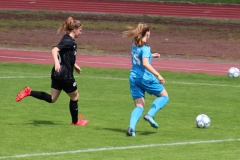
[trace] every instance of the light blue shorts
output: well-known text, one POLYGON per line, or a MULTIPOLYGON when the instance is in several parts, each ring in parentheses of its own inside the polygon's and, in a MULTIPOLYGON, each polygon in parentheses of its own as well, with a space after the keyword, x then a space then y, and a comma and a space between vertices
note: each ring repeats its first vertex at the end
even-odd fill
POLYGON ((145 97, 145 92, 149 93, 148 94, 157 96, 158 95, 164 90, 164 86, 158 82, 160 81, 156 80, 158 79, 146 80, 139 78, 134 78, 130 75, 129 79, 130 85, 130 90, 133 100, 139 98, 145 97))

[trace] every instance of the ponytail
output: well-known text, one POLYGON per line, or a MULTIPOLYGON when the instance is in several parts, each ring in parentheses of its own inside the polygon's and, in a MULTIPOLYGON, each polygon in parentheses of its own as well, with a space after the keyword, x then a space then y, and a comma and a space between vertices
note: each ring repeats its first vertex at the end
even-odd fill
POLYGON ((75 20, 71 17, 68 17, 66 21, 59 27, 58 32, 59 34, 62 30, 63 31, 68 34, 73 30, 78 28, 82 26, 81 22, 77 20, 75 20))
POLYGON ((142 39, 146 34, 146 32, 150 31, 149 27, 145 24, 141 24, 141 23, 135 28, 131 26, 128 26, 127 28, 128 30, 123 32, 123 37, 133 37, 133 40, 136 46, 142 46, 147 43, 142 40, 142 39))

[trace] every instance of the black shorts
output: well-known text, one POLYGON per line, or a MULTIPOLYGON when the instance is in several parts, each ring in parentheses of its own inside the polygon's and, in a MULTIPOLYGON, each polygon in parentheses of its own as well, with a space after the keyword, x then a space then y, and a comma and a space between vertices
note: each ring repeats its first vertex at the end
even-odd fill
POLYGON ((63 90, 67 93, 69 93, 73 92, 77 90, 77 82, 76 84, 74 77, 73 79, 65 80, 61 80, 52 78, 52 81, 51 88, 58 90, 63 90))

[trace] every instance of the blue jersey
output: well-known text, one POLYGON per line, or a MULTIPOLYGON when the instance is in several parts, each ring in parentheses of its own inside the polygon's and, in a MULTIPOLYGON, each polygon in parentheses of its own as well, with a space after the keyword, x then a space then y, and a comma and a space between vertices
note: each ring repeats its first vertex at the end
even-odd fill
POLYGON ((149 64, 153 63, 152 62, 152 57, 151 50, 150 46, 144 45, 140 47, 138 47, 133 43, 131 52, 132 56, 131 61, 132 59, 132 67, 130 71, 130 75, 134 78, 139 78, 147 80, 151 80, 156 79, 155 76, 144 67, 142 61, 143 58, 149 58, 149 64))

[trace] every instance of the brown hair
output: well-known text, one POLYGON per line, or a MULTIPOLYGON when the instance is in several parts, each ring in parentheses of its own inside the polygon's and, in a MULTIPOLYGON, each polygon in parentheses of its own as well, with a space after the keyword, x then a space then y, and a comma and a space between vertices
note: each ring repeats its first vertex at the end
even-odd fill
POLYGON ((81 22, 77 20, 75 20, 71 17, 68 17, 66 21, 59 27, 58 32, 59 34, 62 30, 63 31, 68 34, 73 30, 78 28, 82 26, 81 22))
POLYGON ((145 36, 146 32, 150 31, 149 25, 148 27, 146 24, 141 24, 140 22, 136 28, 131 26, 128 26, 127 28, 128 30, 123 32, 123 37, 133 37, 133 40, 136 46, 142 46, 147 43, 145 42, 141 39, 145 36))

